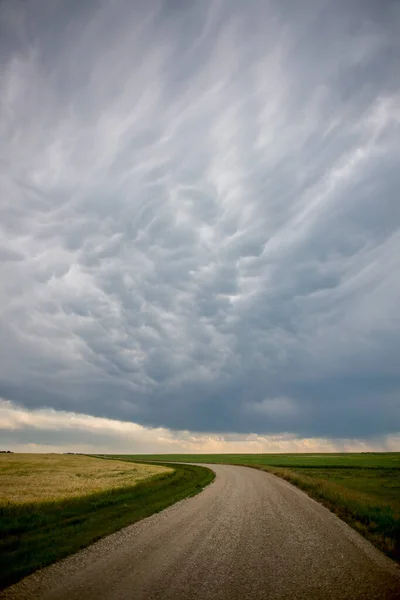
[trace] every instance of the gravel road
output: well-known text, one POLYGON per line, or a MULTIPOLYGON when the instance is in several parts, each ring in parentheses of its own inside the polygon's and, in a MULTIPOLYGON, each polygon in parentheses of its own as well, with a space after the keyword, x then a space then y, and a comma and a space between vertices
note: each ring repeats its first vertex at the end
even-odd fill
POLYGON ((45 600, 168 600, 353 599, 400 599, 400 568, 323 507, 285 481, 260 471, 244 467, 209 465, 217 474, 216 480, 199 495, 184 501, 104 539, 63 561, 34 574, 0 594, 2 600, 32 599, 45 600))

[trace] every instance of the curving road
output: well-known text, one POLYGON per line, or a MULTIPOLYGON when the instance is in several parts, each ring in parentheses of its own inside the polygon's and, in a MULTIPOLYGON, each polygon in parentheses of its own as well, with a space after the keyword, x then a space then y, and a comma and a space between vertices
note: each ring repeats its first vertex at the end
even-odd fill
POLYGON ((250 468, 220 465, 209 465, 217 474, 216 480, 198 496, 184 501, 104 539, 71 557, 31 576, 0 594, 0 599, 81 600, 214 600, 307 599, 400 599, 400 568, 323 507, 286 482, 271 475, 250 468))

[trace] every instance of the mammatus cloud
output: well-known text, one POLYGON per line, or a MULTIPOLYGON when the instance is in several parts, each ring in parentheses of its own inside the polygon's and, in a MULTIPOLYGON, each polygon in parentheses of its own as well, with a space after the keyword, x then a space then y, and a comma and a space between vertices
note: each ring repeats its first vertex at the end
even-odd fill
POLYGON ((135 423, 49 409, 41 409, 29 410, 6 401, 0 401, 0 430, 3 448, 21 452, 53 452, 68 451, 92 453, 249 453, 322 452, 345 452, 392 451, 398 449, 400 442, 400 435, 395 435, 372 439, 351 439, 301 438, 293 434, 258 435, 254 434, 225 434, 195 433, 187 431, 174 431, 164 428, 147 428, 135 423))
POLYGON ((1 184, 0 255, 0 394, 34 416, 40 408, 136 424, 148 433, 158 427, 168 430, 229 434, 279 436, 284 432, 295 438, 383 439, 400 430, 400 218, 398 157, 400 153, 400 7, 399 3, 306 1, 297 6, 276 0, 167 1, 73 3, 7 0, 0 5, 0 178, 1 184))

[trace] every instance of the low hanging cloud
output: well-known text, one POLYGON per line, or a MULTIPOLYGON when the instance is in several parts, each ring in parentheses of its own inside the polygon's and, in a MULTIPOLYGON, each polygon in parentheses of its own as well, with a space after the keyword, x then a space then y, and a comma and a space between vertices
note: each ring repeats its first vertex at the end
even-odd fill
POLYGON ((250 404, 248 408, 250 412, 254 412, 260 416, 265 416, 273 418, 276 417, 280 417, 285 418, 289 416, 293 416, 297 414, 299 409, 294 401, 289 398, 281 397, 276 398, 267 398, 258 403, 250 404))
POLYGON ((398 157, 400 153, 400 87, 397 69, 400 57, 400 9, 398 3, 307 1, 297 6, 276 0, 220 0, 134 2, 103 0, 87 3, 5 0, 0 4, 0 208, 0 395, 29 415, 91 415, 85 423, 134 423, 157 449, 165 446, 151 432, 165 429, 175 444, 174 430, 228 436, 289 435, 297 439, 384 439, 400 430, 400 218, 398 157))
POLYGON ((249 453, 322 452, 391 451, 397 449, 400 443, 400 435, 373 439, 343 439, 329 440, 322 438, 301 438, 292 434, 259 435, 255 434, 223 434, 195 433, 187 431, 175 431, 164 428, 147 428, 135 423, 49 409, 29 410, 9 402, 0 400, 0 432, 3 448, 21 452, 54 452, 67 451, 90 453, 200 453, 249 453))

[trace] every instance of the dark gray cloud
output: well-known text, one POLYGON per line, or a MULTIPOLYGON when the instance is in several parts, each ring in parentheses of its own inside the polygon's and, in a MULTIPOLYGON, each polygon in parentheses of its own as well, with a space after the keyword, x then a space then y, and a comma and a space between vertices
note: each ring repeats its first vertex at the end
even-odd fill
POLYGON ((46 407, 179 430, 272 434, 286 431, 301 436, 349 438, 386 435, 400 430, 400 214, 398 157, 400 153, 400 5, 396 2, 239 1, 59 2, 5 0, 0 7, 0 175, 1 181, 0 396, 31 409, 46 407))

